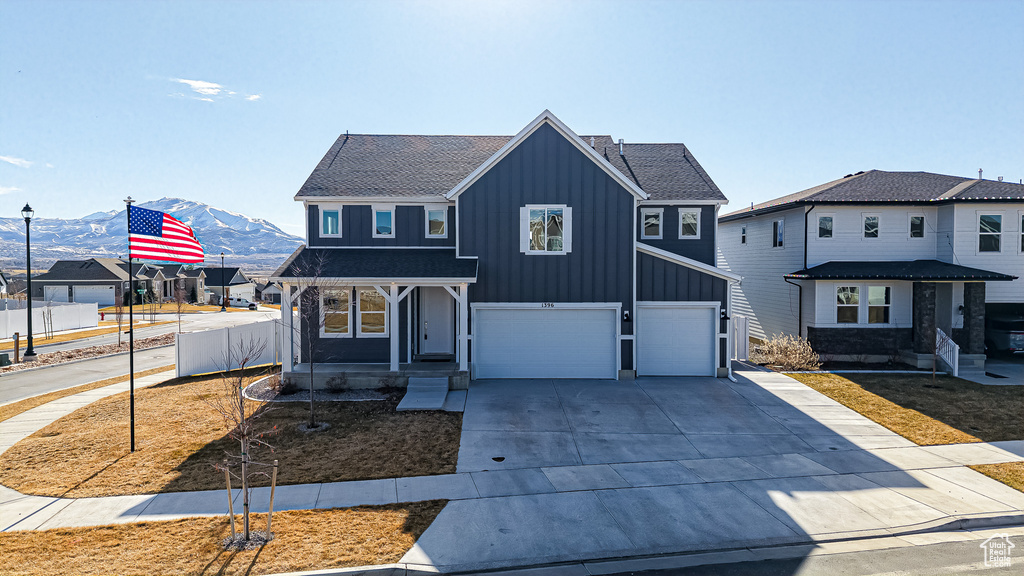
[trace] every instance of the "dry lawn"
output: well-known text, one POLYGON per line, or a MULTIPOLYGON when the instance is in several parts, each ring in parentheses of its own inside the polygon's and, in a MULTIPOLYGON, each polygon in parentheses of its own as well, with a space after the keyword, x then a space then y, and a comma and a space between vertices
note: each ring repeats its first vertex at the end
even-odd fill
MULTIPOLYGON (((26 411, 61 398, 114 384, 129 381, 129 375, 124 375, 90 383, 45 394, 0 406, 0 422, 26 411)), ((136 378, 142 377, 175 369, 173 364, 135 373, 136 378)))
MULTIPOLYGON (((136 392, 136 453, 129 453, 128 393, 108 397, 64 417, 15 445, 0 457, 0 483, 26 494, 72 497, 83 497, 219 489, 223 488, 223 477, 211 465, 224 459, 226 450, 237 454, 237 444, 226 437, 227 430, 219 413, 198 398, 222 392, 222 383, 217 375, 174 380, 136 392)), ((308 403, 277 403, 260 419, 260 427, 277 431, 266 438, 276 449, 254 451, 255 460, 280 460, 279 485, 454 473, 459 446, 462 414, 442 412, 395 412, 401 391, 385 401, 318 403, 316 416, 332 426, 325 432, 304 434, 297 427, 308 419, 308 403)))
POLYGON ((1012 462, 1010 463, 1004 463, 985 465, 974 465, 969 467, 975 470, 1020 491, 1024 492, 1024 462, 1012 462))
POLYGON ((1017 386, 988 386, 948 376, 937 376, 933 382, 931 374, 788 374, 799 381, 920 445, 927 445, 1024 439, 1024 389, 1017 386))
MULTIPOLYGON (((426 529, 444 506, 444 500, 411 504, 343 509, 276 512, 272 520, 275 539, 261 549, 226 553, 219 543, 231 533, 226 517, 199 518, 98 527, 0 533, 0 573, 12 575, 57 576, 70 574, 91 575, 111 574, 122 575, 154 574, 207 575, 265 574, 397 562, 426 529)), ((254 514, 252 526, 256 529, 265 529, 266 514, 254 514)))

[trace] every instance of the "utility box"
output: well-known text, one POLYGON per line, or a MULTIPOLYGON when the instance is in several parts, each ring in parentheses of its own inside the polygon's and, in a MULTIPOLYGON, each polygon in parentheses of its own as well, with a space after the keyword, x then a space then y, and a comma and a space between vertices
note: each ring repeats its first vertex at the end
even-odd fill
POLYGON ((0 367, 5 366, 11 365, 12 364, 9 357, 9 354, 5 353, 0 353, 0 367))

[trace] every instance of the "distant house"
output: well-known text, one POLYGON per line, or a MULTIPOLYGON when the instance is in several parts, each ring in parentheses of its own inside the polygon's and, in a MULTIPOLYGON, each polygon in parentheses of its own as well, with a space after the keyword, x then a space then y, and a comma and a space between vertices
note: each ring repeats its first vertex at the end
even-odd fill
POLYGON ((0 272, 0 295, 7 297, 8 292, 8 282, 5 276, 1 270, 0 272))
POLYGON ((216 302, 220 302, 226 291, 227 297, 242 298, 255 301, 256 284, 244 275, 238 267, 212 268, 203 268, 206 276, 205 284, 209 291, 216 296, 216 302))
POLYGON ((280 304, 282 291, 279 283, 271 282, 268 282, 257 285, 257 299, 263 302, 274 304, 280 304))
POLYGON ((194 269, 183 269, 180 276, 184 279, 184 286, 186 293, 186 299, 189 301, 205 302, 208 298, 204 295, 207 291, 206 282, 206 274, 204 270, 200 268, 194 269), (195 296, 193 299, 193 292, 195 296))
POLYGON ((779 333, 805 336, 819 353, 835 356, 890 358, 899 355, 906 362, 922 366, 930 365, 938 328, 961 346, 961 360, 984 362, 986 316, 1024 315, 1024 281, 1016 278, 1024 268, 1024 187, 1017 183, 967 178, 922 172, 893 172, 873 170, 855 174, 720 217, 719 266, 743 276, 743 284, 732 286, 734 313, 749 317, 751 336, 760 340, 779 333))
MULTIPOLYGON (((33 277, 32 297, 35 301, 96 303, 102 306, 113 305, 128 286, 128 266, 125 261, 113 258, 94 258, 87 260, 62 260, 57 262, 45 273, 33 277)), ((140 289, 150 289, 160 268, 138 263, 134 268, 134 278, 140 289)))

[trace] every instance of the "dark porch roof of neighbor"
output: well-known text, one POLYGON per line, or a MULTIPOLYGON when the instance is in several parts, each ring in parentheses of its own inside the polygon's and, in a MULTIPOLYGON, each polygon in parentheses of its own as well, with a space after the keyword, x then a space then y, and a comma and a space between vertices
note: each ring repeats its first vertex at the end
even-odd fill
POLYGON ((1016 279, 1015 276, 963 266, 935 260, 915 260, 913 261, 883 261, 879 262, 861 261, 832 261, 785 275, 785 278, 801 280, 893 280, 916 281, 1008 281, 1016 279))
POLYGON ((475 283, 477 273, 477 259, 456 259, 455 249, 389 249, 363 248, 325 249, 301 247, 273 274, 272 279, 288 280, 296 278, 389 279, 457 279, 475 283))

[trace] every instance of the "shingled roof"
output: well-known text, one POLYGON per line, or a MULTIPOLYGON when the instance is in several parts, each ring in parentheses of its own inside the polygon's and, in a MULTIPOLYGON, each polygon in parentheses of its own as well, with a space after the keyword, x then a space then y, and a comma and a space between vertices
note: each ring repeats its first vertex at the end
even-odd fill
POLYGON ((804 204, 853 203, 908 203, 917 204, 959 201, 1024 201, 1024 185, 1009 182, 975 179, 924 172, 893 172, 877 170, 871 170, 851 175, 792 194, 768 201, 743 210, 724 215, 721 221, 727 221, 804 204))
POLYGON ((1010 281, 1018 278, 1011 275, 953 264, 936 260, 915 260, 913 261, 831 261, 806 269, 787 274, 785 278, 804 280, 894 280, 917 281, 1010 281))
MULTIPOLYGON (((298 192, 295 198, 401 198, 443 196, 511 140, 513 136, 454 136, 345 134, 340 136, 316 167, 298 192)), ((627 178, 636 184, 654 200, 709 200, 727 202, 725 196, 683 144, 625 144, 623 157, 618 154, 618 146, 610 136, 594 136, 594 148, 627 178)), ((580 136, 585 143, 590 143, 592 136, 580 136)))
POLYGON ((476 282, 478 259, 457 258, 453 249, 351 249, 335 250, 301 247, 273 274, 272 279, 290 279, 314 276, 322 278, 369 279, 420 279, 424 278, 457 279, 476 282))

